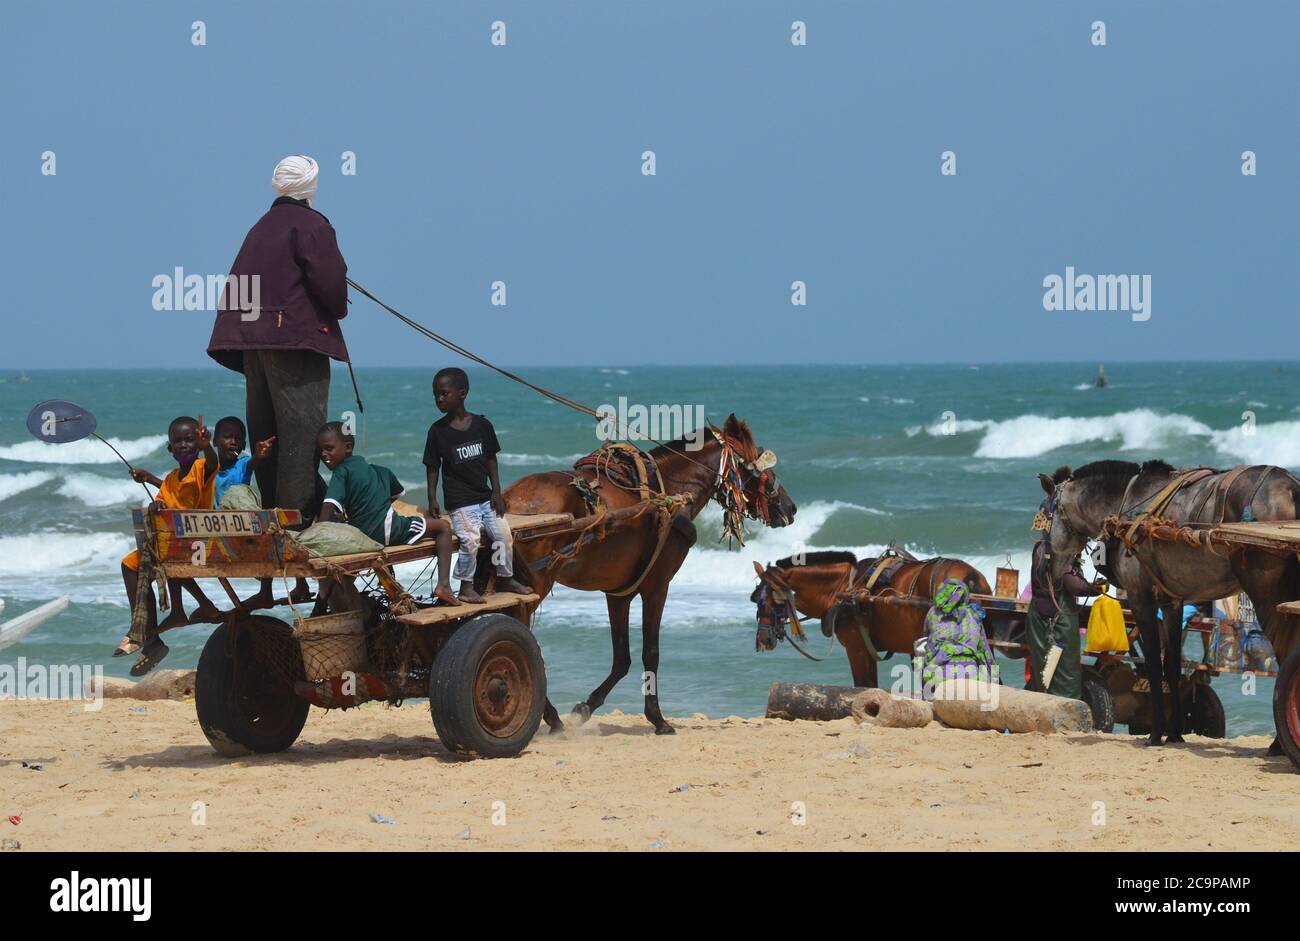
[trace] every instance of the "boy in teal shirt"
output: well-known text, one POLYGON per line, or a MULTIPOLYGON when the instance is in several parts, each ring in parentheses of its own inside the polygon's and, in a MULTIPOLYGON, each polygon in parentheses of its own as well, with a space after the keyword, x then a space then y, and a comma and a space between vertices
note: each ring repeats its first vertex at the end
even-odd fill
POLYGON ((404 516, 396 512, 392 502, 405 491, 389 469, 366 462, 364 458, 353 453, 355 438, 344 431, 342 423, 335 421, 322 426, 317 436, 317 448, 322 461, 332 473, 318 517, 318 521, 345 521, 384 546, 412 544, 432 537, 436 542, 438 565, 438 581, 433 595, 451 606, 460 604, 449 583, 452 553, 451 526, 448 520, 426 515, 404 516))

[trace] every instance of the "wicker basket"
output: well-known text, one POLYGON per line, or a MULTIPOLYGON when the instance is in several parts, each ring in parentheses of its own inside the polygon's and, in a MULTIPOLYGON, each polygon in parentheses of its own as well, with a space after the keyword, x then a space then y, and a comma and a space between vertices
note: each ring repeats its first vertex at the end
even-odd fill
POLYGON ((364 672, 368 666, 365 640, 363 612, 349 611, 302 619, 293 630, 293 637, 298 640, 306 678, 311 681, 342 676, 346 672, 364 672))

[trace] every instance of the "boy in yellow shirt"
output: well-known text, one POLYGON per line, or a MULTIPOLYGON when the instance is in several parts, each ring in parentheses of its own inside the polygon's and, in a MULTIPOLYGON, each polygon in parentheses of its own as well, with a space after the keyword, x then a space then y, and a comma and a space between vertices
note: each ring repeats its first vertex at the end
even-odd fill
MULTIPOLYGON (((179 465, 162 480, 145 470, 132 467, 131 476, 138 482, 148 482, 159 488, 150 509, 211 509, 219 461, 211 442, 211 435, 199 415, 197 420, 188 416, 177 417, 170 424, 168 431, 168 450, 179 465)), ((147 593, 148 623, 143 643, 133 639, 128 632, 112 655, 116 657, 140 651, 140 656, 130 670, 132 676, 142 676, 154 668, 170 651, 158 635, 162 631, 192 623, 218 623, 222 614, 200 589, 194 579, 168 580, 172 611, 160 625, 157 621, 156 604, 151 585, 142 586, 147 593), (198 603, 193 615, 187 617, 182 606, 182 589, 188 590, 198 603)), ((122 559, 122 573, 130 606, 134 612, 139 585, 140 553, 134 550, 122 559)))

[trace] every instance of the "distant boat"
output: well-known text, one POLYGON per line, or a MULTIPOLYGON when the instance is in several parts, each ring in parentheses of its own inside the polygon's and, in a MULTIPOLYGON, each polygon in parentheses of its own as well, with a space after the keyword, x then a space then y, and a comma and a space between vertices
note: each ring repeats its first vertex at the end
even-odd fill
POLYGON ((1108 386, 1108 379, 1106 375, 1104 365, 1099 365, 1099 369, 1093 383, 1093 388, 1104 388, 1108 386))
POLYGON ((15 381, 21 383, 25 383, 30 382, 30 378, 24 371, 20 376, 16 377, 15 381))

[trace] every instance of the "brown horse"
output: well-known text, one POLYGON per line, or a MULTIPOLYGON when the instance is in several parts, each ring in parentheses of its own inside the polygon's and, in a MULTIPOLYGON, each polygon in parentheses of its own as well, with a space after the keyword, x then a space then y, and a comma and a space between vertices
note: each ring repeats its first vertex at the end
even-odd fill
MULTIPOLYGON (((644 711, 658 734, 671 734, 675 730, 662 716, 658 700, 659 630, 669 585, 697 537, 692 520, 722 491, 722 469, 737 475, 744 493, 746 515, 776 528, 790 524, 797 508, 769 467, 776 459, 756 445, 748 426, 731 414, 721 430, 710 426, 697 450, 688 450, 685 438, 657 447, 646 455, 652 464, 647 475, 652 486, 662 480, 664 492, 684 497, 684 507, 672 517, 661 539, 661 515, 653 511, 611 527, 603 539, 568 555, 562 551, 575 542, 571 532, 515 545, 516 552, 529 566, 528 578, 534 591, 545 598, 556 582, 575 589, 606 592, 614 658, 608 677, 572 710, 584 722, 630 669, 629 623, 632 598, 639 595, 642 605, 644 711)), ((589 516, 593 510, 574 478, 580 477, 588 489, 599 480, 593 468, 532 474, 515 481, 503 494, 512 513, 571 513, 575 518, 589 516)), ((602 474, 597 488, 606 510, 615 512, 641 503, 639 491, 619 488, 613 480, 602 474)), ((549 701, 544 716, 553 733, 564 727, 549 701)))
POLYGON ((898 652, 911 654, 915 641, 923 635, 926 605, 861 605, 851 602, 838 603, 837 595, 851 588, 861 589, 869 583, 876 568, 885 564, 871 588, 872 595, 896 596, 910 601, 929 602, 942 583, 950 578, 963 582, 973 594, 990 594, 989 584, 980 572, 964 561, 939 557, 919 560, 907 554, 882 556, 859 561, 851 551, 821 551, 783 559, 764 569, 754 562, 761 583, 750 597, 758 606, 759 627, 755 649, 772 650, 784 636, 791 600, 797 613, 821 619, 823 635, 837 637, 848 656, 855 686, 878 687, 877 660, 898 652))

